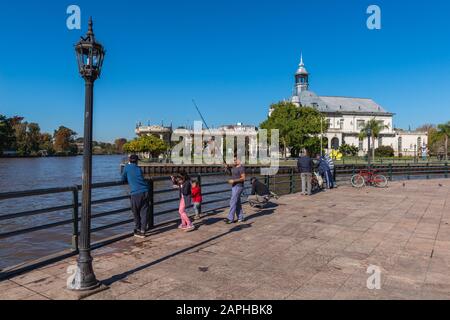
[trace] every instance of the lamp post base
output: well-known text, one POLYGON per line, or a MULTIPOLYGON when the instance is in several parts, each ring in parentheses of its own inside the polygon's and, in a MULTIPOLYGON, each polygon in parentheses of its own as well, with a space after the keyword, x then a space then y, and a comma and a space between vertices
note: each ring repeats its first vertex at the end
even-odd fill
POLYGON ((75 275, 68 280, 67 285, 68 289, 74 291, 88 291, 93 290, 98 288, 101 284, 96 278, 93 270, 92 263, 92 258, 90 255, 89 251, 80 251, 80 255, 77 261, 78 263, 76 269, 75 275))

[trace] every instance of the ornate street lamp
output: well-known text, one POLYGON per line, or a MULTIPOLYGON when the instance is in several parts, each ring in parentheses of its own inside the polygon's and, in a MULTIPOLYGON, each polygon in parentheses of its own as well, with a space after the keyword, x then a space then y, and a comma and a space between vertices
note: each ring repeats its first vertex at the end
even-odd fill
POLYGON ((368 166, 370 169, 371 165, 371 143, 372 129, 367 127, 366 134, 368 138, 368 166))
POLYGON ((92 138, 93 116, 93 89, 95 80, 100 76, 105 53, 103 46, 95 40, 93 29, 93 25, 92 18, 90 18, 88 31, 85 38, 82 37, 75 47, 80 75, 85 79, 85 102, 84 137, 83 162, 82 189, 82 206, 80 236, 79 252, 77 272, 73 281, 69 287, 73 290, 82 291, 94 289, 100 285, 94 274, 90 249, 91 213, 91 195, 92 173, 92 138))

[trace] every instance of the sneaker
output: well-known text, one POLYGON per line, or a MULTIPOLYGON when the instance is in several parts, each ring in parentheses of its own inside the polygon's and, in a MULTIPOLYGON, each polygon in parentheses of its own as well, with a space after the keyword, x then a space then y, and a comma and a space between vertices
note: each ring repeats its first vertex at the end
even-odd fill
POLYGON ((195 226, 194 225, 190 225, 190 226, 184 228, 183 230, 187 232, 189 232, 195 230, 195 226))
POLYGON ((200 215, 198 214, 194 216, 194 220, 198 220, 201 219, 200 215))
POLYGON ((232 224, 235 222, 233 221, 228 220, 230 219, 225 219, 225 223, 228 224, 232 224))
POLYGON ((184 224, 180 224, 178 227, 178 229, 183 229, 186 227, 182 225, 184 224))
POLYGON ((238 220, 238 223, 242 223, 245 222, 245 218, 242 218, 238 220))
POLYGON ((137 230, 136 232, 135 230, 134 236, 137 238, 142 238, 140 239, 146 238, 146 236, 145 232, 144 232, 137 230))

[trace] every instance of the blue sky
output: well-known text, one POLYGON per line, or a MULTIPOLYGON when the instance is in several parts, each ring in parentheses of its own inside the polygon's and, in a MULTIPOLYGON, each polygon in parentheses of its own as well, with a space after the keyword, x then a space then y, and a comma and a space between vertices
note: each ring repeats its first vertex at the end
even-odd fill
POLYGON ((200 119, 190 101, 195 98, 210 126, 240 122, 257 125, 266 118, 269 104, 290 97, 293 86, 293 75, 298 65, 301 51, 311 76, 309 87, 319 95, 370 97, 396 115, 394 123, 398 127, 413 128, 424 123, 438 123, 450 120, 450 2, 431 0, 425 4, 421 1, 307 0, 252 1, 233 0, 149 1, 80 1, 23 1, 18 1, 0 3, 0 29, 3 45, 0 50, 0 113, 10 116, 18 114, 40 124, 43 131, 51 132, 60 125, 68 126, 81 134, 83 130, 84 87, 82 79, 78 76, 73 46, 85 32, 89 15, 94 16, 94 28, 97 38, 108 48, 102 78, 96 82, 95 94, 94 135, 97 140, 111 141, 119 137, 132 138, 137 121, 181 125, 200 119), (82 12, 82 30, 69 31, 66 27, 66 8, 72 4, 80 5, 82 12), (372 31, 366 28, 366 8, 372 4, 380 5, 382 12, 382 30, 372 31))

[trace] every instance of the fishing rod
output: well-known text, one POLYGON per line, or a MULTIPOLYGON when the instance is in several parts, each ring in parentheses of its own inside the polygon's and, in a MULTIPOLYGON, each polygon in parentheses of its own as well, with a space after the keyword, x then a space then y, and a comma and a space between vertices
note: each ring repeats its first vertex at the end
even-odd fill
MULTIPOLYGON (((205 120, 205 119, 202 114, 199 108, 194 99, 192 99, 192 101, 195 107, 203 122, 208 130, 211 137, 211 141, 215 141, 215 137, 213 136, 212 135, 211 131, 205 120)), ((223 162, 228 166, 226 160, 225 156, 222 151, 221 153, 222 153, 223 162)))
POLYGON ((211 135, 211 131, 208 126, 203 116, 194 99, 192 99, 192 101, 197 111, 206 127, 210 133, 211 135))

